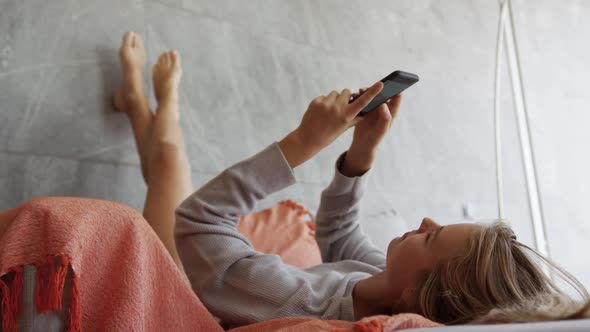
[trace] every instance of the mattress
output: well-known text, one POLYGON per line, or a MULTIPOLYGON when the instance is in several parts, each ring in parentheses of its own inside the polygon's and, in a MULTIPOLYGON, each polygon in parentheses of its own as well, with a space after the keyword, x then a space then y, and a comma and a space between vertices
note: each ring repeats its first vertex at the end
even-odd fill
POLYGON ((590 332, 590 319, 583 319, 579 320, 570 320, 535 323, 506 324, 490 325, 475 325, 449 326, 434 328, 425 328, 404 330, 402 331, 423 332, 492 332, 499 331, 522 332, 590 332))

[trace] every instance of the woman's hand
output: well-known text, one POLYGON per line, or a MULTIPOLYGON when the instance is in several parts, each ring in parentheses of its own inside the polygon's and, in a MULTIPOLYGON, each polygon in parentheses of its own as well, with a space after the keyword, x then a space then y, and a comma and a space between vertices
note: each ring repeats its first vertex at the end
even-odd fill
POLYGON ((383 82, 378 82, 371 87, 361 96, 352 103, 349 104, 350 98, 352 94, 347 88, 340 93, 333 91, 328 95, 315 98, 310 104, 304 115, 299 127, 278 143, 286 158, 292 168, 297 166, 309 159, 331 143, 339 136, 348 129, 356 124, 363 119, 357 116, 360 111, 383 89, 383 82))
POLYGON ((401 95, 397 95, 386 103, 381 105, 376 109, 367 114, 361 121, 356 124, 353 137, 353 141, 347 153, 340 170, 345 176, 360 176, 370 169, 376 155, 378 146, 387 132, 388 132, 399 109, 401 101, 401 95))

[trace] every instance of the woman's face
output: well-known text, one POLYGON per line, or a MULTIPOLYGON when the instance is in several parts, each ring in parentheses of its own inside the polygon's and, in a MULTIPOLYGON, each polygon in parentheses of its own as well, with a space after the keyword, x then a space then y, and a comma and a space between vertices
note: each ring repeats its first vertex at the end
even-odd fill
POLYGON ((386 273, 394 294, 401 299, 403 292, 411 288, 416 280, 425 273, 429 273, 440 261, 462 255, 467 248, 468 240, 475 229, 480 226, 473 224, 457 224, 442 226, 431 219, 425 217, 418 229, 406 233, 401 237, 394 238, 390 243, 387 250, 386 273))

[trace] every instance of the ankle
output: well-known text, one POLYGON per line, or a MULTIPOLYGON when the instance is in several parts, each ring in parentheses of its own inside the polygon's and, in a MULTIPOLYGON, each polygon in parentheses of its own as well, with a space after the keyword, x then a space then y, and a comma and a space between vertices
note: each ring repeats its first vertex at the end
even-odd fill
POLYGON ((142 103, 144 103, 146 99, 146 96, 141 91, 137 90, 130 90, 122 93, 121 96, 122 99, 128 109, 132 109, 137 107, 138 106, 142 106, 142 103))
POLYGON ((135 78, 143 76, 142 75, 142 66, 128 65, 123 65, 123 68, 122 68, 124 76, 126 76, 135 78))
POLYGON ((159 107, 176 107, 178 104, 178 93, 175 91, 169 93, 160 95, 161 96, 157 96, 157 99, 159 107))

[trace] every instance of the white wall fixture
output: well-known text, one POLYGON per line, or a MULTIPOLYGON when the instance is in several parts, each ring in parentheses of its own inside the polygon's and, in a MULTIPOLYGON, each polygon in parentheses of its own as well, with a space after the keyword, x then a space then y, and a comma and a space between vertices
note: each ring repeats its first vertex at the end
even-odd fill
POLYGON ((521 67, 517 41, 515 36, 513 14, 510 0, 500 0, 500 12, 496 52, 496 66, 494 92, 495 145, 496 149, 496 176, 498 207, 498 218, 503 219, 503 183, 501 141, 500 135, 501 131, 500 124, 500 78, 503 48, 505 45, 508 62, 508 67, 511 83, 521 149, 521 154, 523 162, 527 188, 528 199, 536 250, 545 257, 550 256, 546 232, 546 228, 539 193, 537 170, 529 125, 529 118, 522 77, 521 67))

